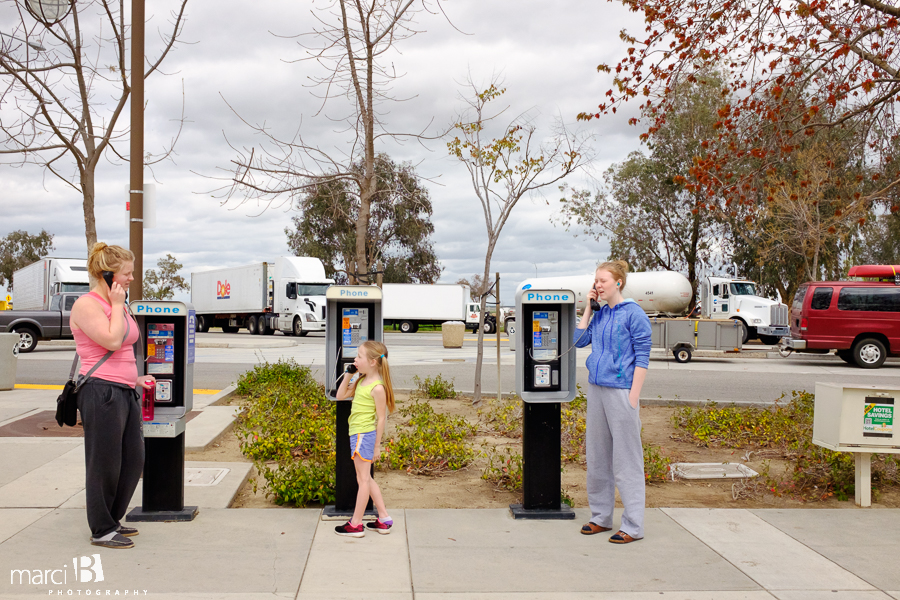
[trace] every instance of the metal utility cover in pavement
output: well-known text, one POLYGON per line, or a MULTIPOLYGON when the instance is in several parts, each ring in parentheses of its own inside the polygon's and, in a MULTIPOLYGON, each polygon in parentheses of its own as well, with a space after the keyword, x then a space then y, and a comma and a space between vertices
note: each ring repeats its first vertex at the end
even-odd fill
POLYGON ((227 468, 197 468, 187 467, 185 470, 185 486, 206 487, 217 485, 227 474, 231 470, 227 468))
POLYGON ((757 477, 758 473, 744 465, 736 463, 673 463, 671 466, 673 479, 677 476, 686 479, 707 479, 740 478, 757 477))

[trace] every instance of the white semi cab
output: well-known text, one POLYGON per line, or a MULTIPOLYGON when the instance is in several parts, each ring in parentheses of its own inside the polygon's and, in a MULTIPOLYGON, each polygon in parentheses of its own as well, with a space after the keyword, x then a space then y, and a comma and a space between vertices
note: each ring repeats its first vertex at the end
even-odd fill
MULTIPOLYGON (((699 296, 702 318, 714 320, 735 320, 743 327, 742 344, 757 337, 764 343, 776 344, 781 337, 789 334, 788 307, 782 303, 755 295, 755 282, 742 279, 709 276, 701 278, 701 288, 699 296)), ((690 281, 682 274, 673 271, 629 272, 623 296, 635 300, 649 316, 682 316, 686 314, 692 297, 690 281)), ((587 293, 593 285, 594 273, 584 275, 527 279, 518 288, 523 289, 527 286, 544 289, 570 289, 576 292, 576 308, 583 311, 587 298, 587 293)))
POLYGON ((702 317, 715 320, 730 319, 742 322, 744 328, 743 339, 744 344, 749 339, 759 339, 765 344, 777 344, 780 338, 789 335, 789 316, 788 307, 780 302, 756 295, 755 283, 749 280, 707 276, 701 279, 700 301, 702 317))
POLYGON ((85 259, 61 258, 47 256, 14 272, 12 277, 13 289, 13 305, 16 310, 49 310, 51 299, 54 295, 64 293, 85 293, 89 291, 89 278, 85 259))
POLYGON ((277 330, 287 335, 306 336, 310 331, 325 332, 325 289, 335 281, 325 277, 324 265, 319 259, 310 257, 277 257, 274 263, 264 262, 241 266, 191 273, 191 300, 197 315, 197 331, 206 332, 211 327, 221 327, 225 333, 234 333, 245 327, 252 334, 272 334, 277 330))
MULTIPOLYGON (((440 324, 447 321, 458 321, 466 323, 466 328, 477 332, 480 312, 480 304, 470 300, 470 286, 459 284, 396 284, 384 283, 383 288, 382 312, 385 325, 397 325, 402 333, 415 333, 422 324, 440 324)), ((496 320, 494 315, 486 315, 484 329, 486 333, 496 332, 496 320)))

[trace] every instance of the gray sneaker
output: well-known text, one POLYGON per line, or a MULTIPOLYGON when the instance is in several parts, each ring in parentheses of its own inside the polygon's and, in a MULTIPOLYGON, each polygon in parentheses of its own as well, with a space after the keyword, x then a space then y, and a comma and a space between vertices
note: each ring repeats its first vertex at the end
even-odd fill
POLYGON ((116 532, 116 534, 111 539, 103 541, 104 540, 91 539, 91 544, 93 545, 116 549, 129 549, 134 547, 133 541, 116 532))

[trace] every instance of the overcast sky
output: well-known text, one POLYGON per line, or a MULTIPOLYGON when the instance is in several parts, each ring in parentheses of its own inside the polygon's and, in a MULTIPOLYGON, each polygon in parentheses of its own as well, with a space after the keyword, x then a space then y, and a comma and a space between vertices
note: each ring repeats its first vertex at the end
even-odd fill
MULTIPOLYGON (((186 121, 173 160, 155 166, 145 179, 157 183, 157 228, 144 231, 145 268, 154 268, 157 259, 171 252, 183 265, 186 279, 192 271, 258 262, 289 254, 284 230, 295 213, 286 202, 273 207, 235 198, 224 204, 210 192, 222 184, 208 177, 223 176, 237 154, 229 145, 249 148, 260 142, 228 105, 249 123, 266 123, 274 133, 286 136, 300 128, 307 142, 340 149, 345 138, 322 114, 307 77, 324 74, 314 62, 286 62, 304 56, 295 39, 283 38, 312 30, 311 10, 322 3, 287 1, 190 0, 182 44, 162 65, 167 75, 154 75, 146 82, 146 151, 158 152, 175 133, 183 98, 186 121)), ((446 128, 463 106, 459 96, 468 73, 478 82, 488 82, 493 73, 502 76, 507 92, 502 101, 509 116, 526 114, 546 136, 556 116, 594 136, 594 177, 638 147, 638 130, 627 125, 627 112, 578 125, 574 115, 597 106, 611 80, 595 70, 599 62, 615 62, 625 49, 618 36, 620 29, 639 30, 642 22, 615 2, 576 0, 539 1, 534 0, 447 0, 443 5, 449 18, 423 13, 417 19, 421 34, 399 43, 389 60, 403 77, 393 85, 394 95, 410 100, 381 106, 384 121, 396 132, 446 128)), ((398 160, 414 162, 427 183, 433 203, 434 244, 443 269, 441 283, 482 272, 487 237, 482 212, 463 164, 448 157, 444 140, 425 143, 384 143, 378 148, 398 160)), ((503 231, 490 272, 501 272, 503 304, 512 304, 516 284, 527 277, 586 273, 608 255, 608 245, 553 225, 560 194, 551 188, 546 195, 522 199, 503 231)), ((0 237, 20 228, 36 234, 42 228, 54 234, 55 256, 80 257, 86 256, 81 196, 37 167, 14 168, 5 164, 0 165, 0 237)), ((98 169, 96 215, 99 240, 128 246, 125 211, 128 165, 106 161, 98 169)), ((159 46, 155 29, 164 24, 172 0, 148 2, 148 56, 159 46)), ((570 186, 593 186, 590 173, 570 178, 570 186)), ((339 99, 327 104, 325 114, 341 114, 346 108, 339 99)), ((0 12, 0 32, 12 28, 10 11, 0 12)))

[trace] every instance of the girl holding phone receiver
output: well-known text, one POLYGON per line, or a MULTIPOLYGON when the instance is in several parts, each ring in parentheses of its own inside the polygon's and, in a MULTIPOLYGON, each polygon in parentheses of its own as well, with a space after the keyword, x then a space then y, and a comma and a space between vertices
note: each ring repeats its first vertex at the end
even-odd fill
POLYGON ((639 399, 648 368, 651 343, 651 329, 649 319, 637 303, 623 297, 622 292, 626 284, 628 265, 624 260, 602 263, 596 270, 594 286, 588 293, 589 303, 574 334, 575 347, 584 347, 590 344, 592 349, 587 361, 589 380, 587 395, 586 440, 588 500, 592 515, 590 521, 582 527, 581 534, 590 535, 612 530, 616 487, 624 507, 620 530, 609 538, 609 542, 623 544, 642 539, 645 502, 645 485, 639 399), (598 300, 606 301, 606 305, 600 306, 598 300))

